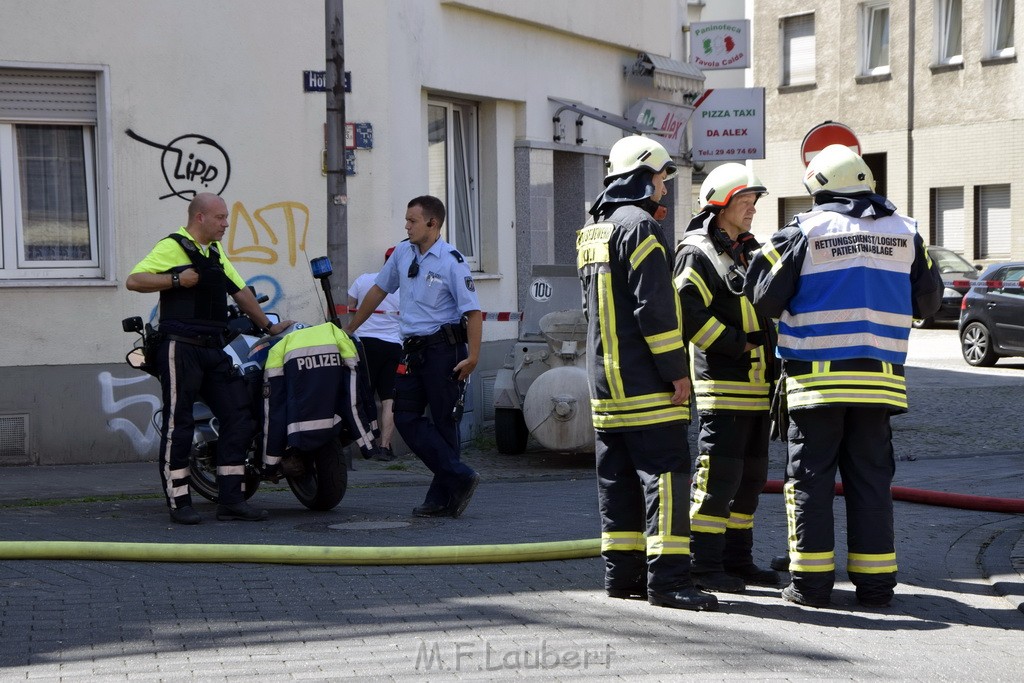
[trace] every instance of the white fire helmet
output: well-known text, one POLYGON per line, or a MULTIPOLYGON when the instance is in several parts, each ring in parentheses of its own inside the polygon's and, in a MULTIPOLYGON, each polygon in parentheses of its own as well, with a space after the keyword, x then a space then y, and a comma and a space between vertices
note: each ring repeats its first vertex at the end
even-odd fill
POLYGON ((700 193, 701 209, 716 208, 724 208, 733 197, 743 194, 757 193, 758 197, 768 193, 767 189, 755 175, 743 164, 732 162, 714 168, 708 175, 701 186, 700 193))
POLYGON ((616 142, 611 148, 607 162, 606 180, 617 177, 626 175, 642 167, 647 169, 654 173, 658 173, 664 170, 668 171, 666 181, 676 175, 677 169, 669 154, 661 144, 654 140, 640 135, 632 135, 623 138, 616 142))
POLYGON ((861 156, 852 151, 848 146, 834 144, 826 147, 811 159, 806 171, 803 184, 812 196, 823 191, 839 194, 854 194, 875 192, 875 181, 871 171, 861 156))

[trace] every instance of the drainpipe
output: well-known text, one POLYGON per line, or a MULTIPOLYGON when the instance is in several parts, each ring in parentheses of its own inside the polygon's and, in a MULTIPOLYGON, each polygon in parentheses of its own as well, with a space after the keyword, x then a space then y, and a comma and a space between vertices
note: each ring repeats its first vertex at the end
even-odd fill
POLYGON ((904 215, 914 216, 914 153, 915 97, 916 17, 916 0, 909 0, 908 57, 907 112, 907 210, 904 215))
MULTIPOLYGON (((346 301, 348 282, 347 184, 344 149, 344 126, 345 122, 343 0, 325 0, 326 68, 326 161, 327 183, 327 253, 333 267, 332 293, 335 301, 346 301)), ((335 316, 336 311, 329 311, 328 318, 335 316)))

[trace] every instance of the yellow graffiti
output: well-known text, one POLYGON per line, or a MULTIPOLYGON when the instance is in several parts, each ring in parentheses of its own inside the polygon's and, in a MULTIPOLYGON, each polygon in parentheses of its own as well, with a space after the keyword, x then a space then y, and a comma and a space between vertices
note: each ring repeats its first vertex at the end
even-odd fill
POLYGON ((265 264, 275 264, 279 258, 277 247, 280 241, 279 234, 284 237, 289 265, 294 267, 299 253, 305 251, 310 212, 305 204, 295 201, 285 201, 270 204, 256 210, 251 215, 241 202, 235 202, 232 207, 226 244, 227 254, 232 261, 265 264), (297 226, 301 221, 301 229, 297 226))

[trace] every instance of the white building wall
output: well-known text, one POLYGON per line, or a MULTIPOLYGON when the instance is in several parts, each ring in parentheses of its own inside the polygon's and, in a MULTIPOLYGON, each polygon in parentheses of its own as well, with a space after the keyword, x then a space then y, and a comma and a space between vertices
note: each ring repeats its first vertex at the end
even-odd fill
POLYGON ((231 175, 222 194, 234 215, 224 241, 231 259, 245 279, 257 278, 257 289, 274 295, 274 308, 296 319, 317 321, 320 317, 307 264, 310 257, 324 254, 325 182, 320 173, 324 95, 301 93, 301 70, 323 68, 322 11, 265 0, 211 3, 194 0, 179 2, 93 0, 87 3, 68 3, 57 0, 4 0, 0 62, 1 66, 100 64, 109 72, 109 130, 112 147, 113 249, 113 267, 104 281, 85 284, 0 282, 0 308, 5 311, 7 343, 0 345, 0 366, 106 363, 121 361, 131 339, 118 329, 120 319, 132 315, 149 316, 159 297, 128 292, 122 285, 129 271, 159 239, 186 222, 187 201, 171 196, 161 168, 161 150, 129 138, 127 128, 156 144, 167 144, 182 135, 199 134, 214 140, 227 152, 231 175), (308 256, 298 248, 289 254, 288 210, 292 210, 299 233, 306 232, 308 256))
MULTIPOLYGON (((325 69, 324 4, 265 0, 91 1, 4 0, 0 67, 87 65, 109 75, 100 138, 109 141, 110 222, 100 228, 101 245, 109 254, 106 277, 91 282, 0 282, 0 306, 5 313, 5 342, 0 349, 0 420, 24 418, 28 431, 27 461, 48 463, 123 460, 152 456, 157 436, 149 418, 159 405, 156 382, 127 369, 122 360, 133 339, 118 329, 122 317, 154 314, 158 296, 127 292, 122 285, 131 268, 161 238, 185 222, 186 201, 174 195, 161 170, 162 147, 183 136, 205 136, 224 149, 231 176, 221 192, 233 213, 225 240, 228 255, 244 277, 273 299, 269 307, 297 320, 321 320, 320 289, 308 273, 308 259, 326 253, 326 182, 320 166, 324 147, 325 95, 302 92, 302 71, 325 69), (128 129, 151 144, 129 137, 128 129)), ((623 76, 641 50, 682 60, 687 4, 681 0, 623 3, 612 0, 521 1, 475 0, 348 0, 344 6, 346 70, 352 73, 352 92, 346 95, 346 121, 372 124, 374 148, 355 150, 356 173, 347 178, 348 274, 378 269, 385 249, 403 238, 406 202, 427 190, 427 98, 432 95, 461 98, 479 104, 481 249, 477 288, 485 311, 515 311, 522 307, 523 278, 533 264, 567 258, 565 244, 601 185, 600 161, 623 131, 587 118, 583 123, 584 144, 575 144, 574 114, 563 115, 567 141, 554 142, 550 96, 571 99, 620 115, 642 97, 672 97, 623 76), (580 176, 571 182, 579 209, 556 212, 552 200, 566 181, 550 171, 573 155, 581 155, 580 176)), ((519 330, 515 322, 487 322, 480 386, 500 363, 519 330)), ((690 201, 676 195, 675 213, 684 217, 690 201)), ((685 169, 677 183, 690 182, 685 169)))
MULTIPOLYGON (((357 172, 349 181, 350 269, 353 274, 376 267, 383 250, 404 236, 404 217, 407 200, 426 191, 426 102, 430 93, 481 102, 481 269, 476 284, 485 311, 514 311, 518 308, 515 198, 516 182, 512 152, 516 143, 524 141, 554 147, 552 116, 557 107, 548 96, 577 100, 613 113, 624 113, 634 87, 623 78, 623 68, 633 63, 639 50, 681 57, 683 10, 677 1, 654 2, 625 6, 613 1, 531 2, 380 2, 376 0, 350 0, 345 4, 346 68, 353 73, 353 91, 347 98, 347 119, 374 123, 375 150, 356 150, 357 172)), ((623 133, 619 129, 586 119, 584 123, 585 151, 607 150, 623 133)), ((487 323, 484 341, 516 337, 516 323, 487 323)), ((574 138, 574 113, 563 115, 565 131, 574 138)))

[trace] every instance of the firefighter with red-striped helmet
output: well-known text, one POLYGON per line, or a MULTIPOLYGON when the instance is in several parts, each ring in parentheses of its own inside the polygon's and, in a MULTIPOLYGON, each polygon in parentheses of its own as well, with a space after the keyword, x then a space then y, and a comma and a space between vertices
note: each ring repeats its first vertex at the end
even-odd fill
POLYGON ((774 330, 771 320, 756 314, 742 288, 749 255, 760 246, 750 231, 757 201, 768 191, 744 163, 725 163, 710 172, 700 188, 701 211, 692 219, 676 251, 674 273, 684 320, 684 338, 690 344, 691 370, 699 418, 698 455, 691 490, 690 511, 692 574, 695 585, 716 592, 742 592, 748 584, 778 586, 779 576, 774 570, 757 567, 752 558, 754 515, 760 494, 767 479, 770 389, 774 375, 774 330))

